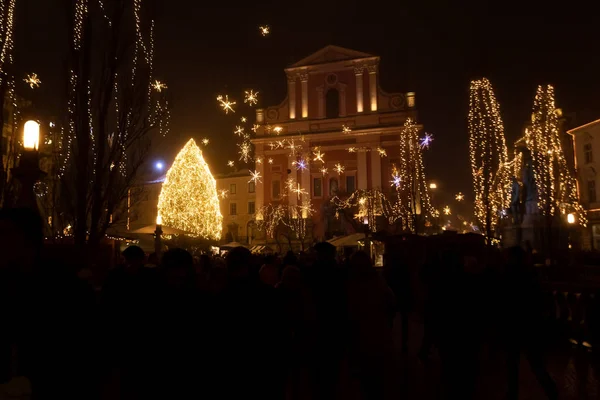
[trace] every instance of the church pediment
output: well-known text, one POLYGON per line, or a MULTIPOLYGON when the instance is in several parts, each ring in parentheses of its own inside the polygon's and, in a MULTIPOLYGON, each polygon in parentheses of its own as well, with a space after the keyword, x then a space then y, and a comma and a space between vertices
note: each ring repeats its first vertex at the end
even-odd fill
POLYGON ((341 61, 376 57, 370 54, 337 46, 330 45, 288 67, 292 68, 323 64, 341 61))

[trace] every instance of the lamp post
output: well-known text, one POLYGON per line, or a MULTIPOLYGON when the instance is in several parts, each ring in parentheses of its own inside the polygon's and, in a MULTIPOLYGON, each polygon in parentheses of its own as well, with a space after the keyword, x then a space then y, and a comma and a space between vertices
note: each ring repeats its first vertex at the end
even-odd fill
POLYGON ((162 226, 162 217, 159 215, 157 215, 156 220, 155 241, 154 246, 155 244, 155 252, 158 259, 160 260, 161 256, 162 248, 162 233, 163 235, 162 226))
POLYGON ((35 183, 44 177, 47 174, 39 169, 39 154, 38 149, 39 145, 40 129, 39 123, 30 119, 24 124, 23 135, 23 151, 18 166, 12 169, 13 176, 21 183, 20 193, 16 203, 16 207, 31 208, 38 212, 37 203, 33 189, 35 183))

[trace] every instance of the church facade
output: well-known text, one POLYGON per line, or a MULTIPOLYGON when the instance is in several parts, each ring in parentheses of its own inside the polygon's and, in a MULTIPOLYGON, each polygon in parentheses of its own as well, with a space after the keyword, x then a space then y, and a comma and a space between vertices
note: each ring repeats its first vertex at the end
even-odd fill
POLYGON ((331 198, 336 195, 342 198, 358 190, 380 189, 385 193, 392 190, 390 182, 394 167, 399 161, 400 132, 407 118, 416 119, 415 93, 386 93, 379 84, 379 56, 334 46, 328 46, 284 69, 287 79, 287 96, 280 104, 256 110, 255 136, 252 140, 255 150, 256 168, 262 178, 256 189, 255 203, 256 211, 269 204, 301 205, 310 200, 314 213, 309 218, 310 235, 313 240, 323 240, 335 233, 352 233, 347 225, 333 227, 330 212, 331 198))

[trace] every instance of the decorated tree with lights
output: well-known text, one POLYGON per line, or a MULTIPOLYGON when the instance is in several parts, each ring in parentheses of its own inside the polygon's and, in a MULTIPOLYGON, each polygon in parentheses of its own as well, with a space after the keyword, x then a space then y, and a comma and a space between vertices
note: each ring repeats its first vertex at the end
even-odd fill
POLYGON ((546 225, 549 230, 552 224, 553 216, 572 212, 577 213, 579 222, 584 225, 587 223, 585 212, 578 200, 575 178, 569 169, 561 143, 558 119, 558 112, 555 105, 554 88, 550 85, 543 86, 539 85, 534 100, 531 127, 526 130, 526 143, 531 155, 531 165, 535 181, 535 189, 537 193, 537 207, 541 213, 546 216, 546 225))
POLYGON ((488 242, 492 237, 492 233, 502 210, 508 208, 510 199, 510 181, 508 175, 502 174, 497 176, 497 174, 508 161, 503 122, 500 115, 500 108, 495 96, 492 86, 488 79, 471 80, 470 89, 468 122, 469 136, 470 158, 475 196, 475 214, 486 235, 488 242))
POLYGON ((157 140, 168 116, 164 91, 158 89, 153 75, 154 45, 153 35, 154 29, 153 8, 142 6, 142 0, 105 0, 101 1, 71 0, 72 7, 68 81, 67 123, 62 142, 59 175, 61 179, 61 213, 69 216, 74 227, 75 242, 77 246, 95 248, 104 236, 109 224, 118 222, 120 208, 130 201, 130 189, 141 183, 140 170, 146 159, 152 141, 157 140))
POLYGON ((396 186, 397 198, 393 211, 397 214, 395 218, 401 220, 405 230, 417 233, 422 219, 438 216, 438 211, 433 208, 430 198, 426 181, 425 169, 423 162, 423 148, 426 144, 419 140, 419 128, 411 118, 408 118, 405 123, 400 138, 400 162, 395 171, 399 180, 400 184, 396 186))
POLYGON ((221 238, 222 224, 223 217, 220 212, 219 200, 216 187, 216 182, 195 141, 190 139, 174 160, 173 164, 168 171, 160 193, 158 205, 158 212, 163 221, 163 225, 189 232, 192 235, 207 239, 217 240, 221 238))

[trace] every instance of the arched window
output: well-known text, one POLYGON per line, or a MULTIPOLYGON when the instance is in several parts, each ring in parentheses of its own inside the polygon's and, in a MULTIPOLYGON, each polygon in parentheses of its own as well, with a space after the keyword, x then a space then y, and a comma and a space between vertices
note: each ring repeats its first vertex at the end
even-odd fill
POLYGON ((329 182, 329 192, 330 196, 333 196, 337 194, 338 190, 338 182, 336 178, 331 178, 329 182))
POLYGON ((326 94, 326 118, 335 118, 339 117, 339 94, 337 90, 331 87, 326 94))

